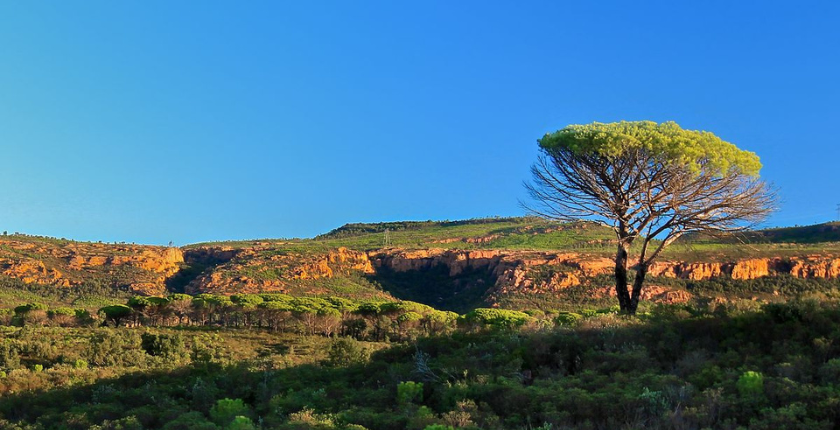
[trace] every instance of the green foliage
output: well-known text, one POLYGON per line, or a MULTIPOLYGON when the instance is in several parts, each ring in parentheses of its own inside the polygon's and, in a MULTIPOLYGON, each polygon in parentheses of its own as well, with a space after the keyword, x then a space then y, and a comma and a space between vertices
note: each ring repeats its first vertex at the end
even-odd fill
POLYGON ((370 351, 360 342, 351 338, 338 338, 333 341, 328 352, 328 364, 334 367, 342 367, 366 362, 370 356, 370 351))
POLYGON ((115 366, 128 367, 136 366, 146 363, 145 354, 140 347, 141 345, 141 338, 137 333, 107 329, 100 329, 91 333, 87 341, 85 350, 82 351, 83 359, 94 366, 111 367, 115 366))
POLYGON ((686 130, 673 122, 656 123, 651 121, 622 121, 615 123, 594 123, 583 125, 571 125, 554 133, 545 135, 539 142, 541 147, 548 151, 567 150, 579 155, 592 154, 612 159, 620 157, 629 152, 639 150, 654 154, 660 155, 662 163, 684 165, 697 173, 702 169, 717 175, 725 175, 731 172, 736 172, 751 175, 757 175, 762 166, 755 153, 738 149, 735 145, 722 140, 710 132, 686 130))
POLYGON ((18 368, 20 365, 20 356, 17 347, 13 344, 9 342, 0 342, 0 369, 10 370, 18 368))
POLYGON ((598 311, 593 309, 582 309, 580 313, 583 317, 587 317, 587 318, 596 316, 598 313, 598 311))
POLYGON ((61 307, 57 308, 54 308, 47 311, 47 315, 51 318, 55 317, 60 316, 76 317, 77 311, 71 308, 61 307))
POLYGON ((192 296, 187 294, 177 293, 175 294, 171 294, 168 296, 166 298, 168 302, 183 301, 188 301, 188 302, 192 300, 192 296))
POLYGON ((45 305, 40 303, 31 303, 15 307, 14 310, 15 314, 20 315, 26 314, 32 311, 39 311, 37 310, 45 311, 49 308, 45 305))
POLYGON ((764 377, 761 372, 751 371, 746 371, 739 377, 736 385, 739 393, 744 397, 754 397, 763 394, 764 390, 764 377))
POLYGON ((574 326, 578 324, 583 318, 583 316, 577 313, 569 312, 560 312, 554 319, 555 324, 562 326, 574 326))
POLYGON ((224 428, 227 430, 257 430, 256 426, 250 418, 243 416, 237 416, 224 428))
POLYGON ((250 415, 251 411, 249 406, 241 399, 235 399, 225 398, 217 401, 215 405, 210 409, 209 414, 210 418, 217 424, 221 426, 226 426, 234 422, 237 417, 246 417, 250 415))
MULTIPOLYGON (((602 310, 578 324, 557 330, 533 325, 503 330, 456 330, 403 342, 351 342, 350 348, 336 348, 338 342, 327 337, 218 326, 89 328, 0 326, 0 356, 16 356, 18 361, 0 379, 0 427, 38 430, 55 428, 106 429, 118 428, 171 429, 265 428, 386 429, 459 428, 509 429, 556 428, 835 428, 840 418, 835 412, 840 401, 840 361, 836 334, 840 332, 840 315, 837 302, 809 300, 785 304, 792 309, 763 308, 722 316, 682 305, 689 318, 652 317, 628 318, 602 310), (180 337, 188 351, 206 347, 225 360, 175 363, 146 352, 160 340, 180 337), (363 349, 372 353, 359 361, 340 351, 363 349), (89 361, 89 366, 74 365, 80 360, 89 361)), ((348 313, 348 319, 392 326, 401 311, 368 317, 348 313)), ((334 300, 302 300, 307 306, 334 306, 334 300)), ((528 318, 553 318, 557 313, 532 311, 528 318)), ((421 320, 427 325, 433 312, 421 320)))
POLYGON ((406 312, 398 317, 397 320, 400 323, 406 323, 415 321, 419 321, 423 319, 423 317, 421 314, 414 312, 406 312))
POLYGON ((183 336, 179 334, 170 335, 166 334, 157 334, 145 333, 141 335, 141 345, 144 351, 149 355, 158 357, 171 362, 178 362, 186 359, 189 355, 183 336))
POLYGON ((397 386, 397 402, 401 405, 407 405, 414 402, 420 403, 423 399, 423 383, 420 383, 412 381, 405 381, 399 383, 397 386))
POLYGON ((828 361, 821 366, 818 372, 818 376, 823 383, 840 387, 840 358, 833 358, 828 361))
POLYGON ((503 309, 478 308, 464 315, 461 319, 466 323, 476 323, 481 325, 499 329, 510 329, 521 326, 533 319, 523 312, 503 309))
POLYGON ((220 428, 205 418, 204 414, 195 411, 191 411, 180 415, 180 416, 165 424, 162 428, 164 430, 217 430, 220 428))
POLYGON ((118 325, 126 318, 132 314, 132 310, 129 306, 123 305, 111 305, 99 309, 99 313, 103 314, 106 320, 118 325))
POLYGON ((243 307, 252 309, 258 306, 264 302, 264 299, 260 295, 252 294, 236 294, 229 297, 233 303, 243 307))

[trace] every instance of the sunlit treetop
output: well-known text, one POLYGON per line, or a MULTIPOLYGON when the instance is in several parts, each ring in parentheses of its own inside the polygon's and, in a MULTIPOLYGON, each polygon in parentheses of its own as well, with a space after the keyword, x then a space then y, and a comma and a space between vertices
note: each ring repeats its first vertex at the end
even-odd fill
POLYGON ((664 165, 678 165, 686 167, 692 172, 720 176, 731 174, 740 174, 757 177, 762 166, 758 156, 753 152, 742 150, 709 132, 684 129, 674 122, 656 123, 652 121, 622 121, 615 123, 603 123, 595 122, 583 125, 570 125, 556 132, 547 134, 539 140, 540 147, 549 153, 553 151, 570 151, 578 155, 591 154, 610 159, 619 158, 640 150, 664 165))

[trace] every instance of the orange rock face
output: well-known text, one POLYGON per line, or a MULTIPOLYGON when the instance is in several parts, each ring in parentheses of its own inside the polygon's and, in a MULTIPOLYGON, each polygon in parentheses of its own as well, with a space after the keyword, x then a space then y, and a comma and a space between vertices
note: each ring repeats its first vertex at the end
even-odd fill
POLYGON ((165 292, 165 279, 178 271, 183 259, 180 249, 146 246, 72 242, 19 236, 0 239, 0 274, 20 279, 24 282, 65 287, 81 284, 88 281, 94 281, 126 286, 140 292, 165 292), (118 269, 117 266, 122 266, 127 269, 118 269))
MULTIPOLYGON (((203 274, 186 286, 187 293, 209 292, 223 294, 267 292, 285 293, 298 281, 307 281, 332 278, 340 274, 348 275, 352 272, 367 274, 375 272, 367 253, 341 248, 320 254, 309 255, 299 254, 272 254, 263 249, 251 249, 238 252, 229 262, 222 264, 211 271, 203 274), (255 276, 238 275, 242 273, 249 273, 255 276)), ((309 293, 322 293, 316 285, 306 284, 312 287, 309 293)))
POLYGON ((47 268, 43 262, 35 260, 23 260, 16 262, 7 261, 3 264, 4 268, 2 273, 3 275, 19 279, 25 283, 30 284, 34 283, 66 287, 71 285, 70 280, 66 279, 59 270, 52 268, 47 268))
POLYGON ((749 259, 735 262, 731 270, 731 277, 734 279, 745 280, 754 279, 770 275, 771 261, 766 259, 749 259))
POLYGON ((802 259, 791 259, 791 264, 790 275, 802 278, 822 278, 833 279, 840 278, 840 258, 830 258, 815 256, 809 256, 802 259))
POLYGON ((688 263, 690 264, 683 263, 679 269, 680 277, 692 280, 700 280, 709 279, 715 277, 719 277, 723 272, 721 263, 688 263))

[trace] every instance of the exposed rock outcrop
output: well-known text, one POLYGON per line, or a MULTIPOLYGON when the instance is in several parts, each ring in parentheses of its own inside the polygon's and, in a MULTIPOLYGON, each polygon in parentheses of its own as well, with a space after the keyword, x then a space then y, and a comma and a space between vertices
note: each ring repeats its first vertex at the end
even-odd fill
POLYGON ((182 252, 179 248, 116 244, 87 243, 24 237, 0 238, 0 274, 19 279, 23 282, 61 287, 69 287, 91 281, 125 287, 141 293, 160 294, 165 292, 165 280, 177 272, 184 260, 182 252))
POLYGON ((777 263, 775 260, 761 259, 748 259, 735 262, 731 267, 730 276, 734 279, 745 280, 758 278, 768 276, 771 274, 771 269, 775 270, 777 263))
POLYGON ((809 256, 802 258, 790 258, 790 275, 801 278, 824 278, 833 279, 840 278, 840 258, 826 258, 819 256, 809 256))
MULTIPOLYGON (((284 252, 280 253, 274 252, 269 248, 241 250, 231 260, 199 276, 185 288, 188 293, 199 293, 206 292, 226 294, 258 292, 276 292, 283 293, 302 286, 298 281, 309 281, 333 278, 339 274, 348 275, 352 272, 364 274, 374 273, 374 269, 366 253, 345 248, 340 248, 316 254, 284 252)), ((308 293, 322 293, 327 291, 315 283, 308 283, 304 285, 308 293)))
MULTIPOLYGON (((648 285, 642 290, 641 299, 645 301, 651 301, 655 303, 670 304, 680 304, 689 302, 693 296, 688 291, 669 289, 665 287, 654 285, 648 285)), ((598 288, 596 292, 597 297, 616 297, 617 295, 615 288, 610 286, 598 288)))

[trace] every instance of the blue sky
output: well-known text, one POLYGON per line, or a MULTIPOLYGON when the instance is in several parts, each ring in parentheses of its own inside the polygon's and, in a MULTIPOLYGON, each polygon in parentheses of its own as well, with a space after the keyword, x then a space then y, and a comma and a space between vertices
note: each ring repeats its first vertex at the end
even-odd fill
POLYGON ((91 240, 181 244, 218 239, 313 236, 348 222, 442 219, 521 214, 522 185, 537 154, 536 138, 569 124, 626 120, 676 121, 685 128, 708 130, 762 157, 762 176, 779 188, 783 204, 768 225, 810 224, 834 219, 840 198, 840 137, 833 131, 840 121, 840 7, 834 2, 394 2, 53 1, 0 3, 0 181, 0 230, 91 240))

